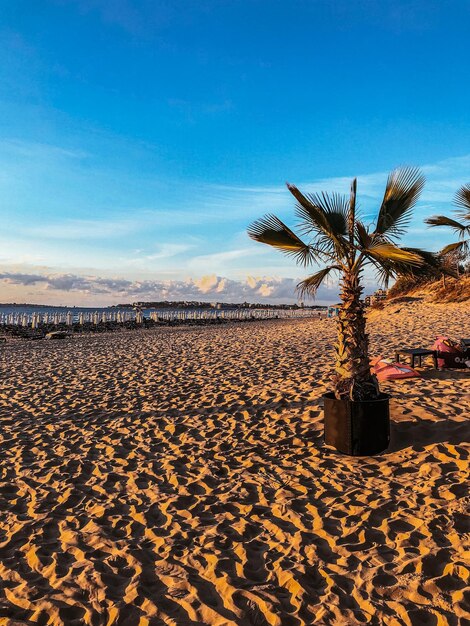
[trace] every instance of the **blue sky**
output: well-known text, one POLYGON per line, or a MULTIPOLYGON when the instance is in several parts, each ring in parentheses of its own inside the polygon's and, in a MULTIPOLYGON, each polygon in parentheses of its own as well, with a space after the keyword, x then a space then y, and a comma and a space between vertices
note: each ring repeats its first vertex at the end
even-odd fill
MULTIPOLYGON (((436 250, 452 239, 451 233, 430 231, 422 223, 423 216, 452 210, 452 198, 458 186, 470 180, 469 1, 380 0, 180 0, 17 0, 0 4, 0 301, 103 304, 136 299, 187 298, 210 300, 293 301, 295 283, 304 274, 290 260, 248 239, 245 226, 264 213, 273 211, 293 223, 293 203, 283 184, 287 179, 305 189, 348 190, 350 177, 358 175, 362 209, 368 214, 379 203, 388 170, 403 163, 422 166, 429 181, 405 243, 436 250)), ((337 299, 334 284, 320 293, 320 302, 337 299)))

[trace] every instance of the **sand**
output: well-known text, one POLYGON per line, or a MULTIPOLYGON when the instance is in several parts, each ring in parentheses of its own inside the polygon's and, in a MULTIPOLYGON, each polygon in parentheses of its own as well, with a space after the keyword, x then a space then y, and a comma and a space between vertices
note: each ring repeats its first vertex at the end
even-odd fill
MULTIPOLYGON (((383 389, 393 394, 391 450, 377 457, 348 458, 323 445, 321 395, 329 387, 335 326, 331 319, 234 324, 213 328, 183 328, 128 332, 104 336, 72 337, 61 342, 11 342, 1 347, 2 369, 0 452, 0 624, 253 625, 464 625, 470 598, 466 585, 465 549, 469 528, 464 516, 468 505, 468 422, 470 402, 470 373, 423 370, 423 378, 383 384, 383 389)), ((439 332, 470 337, 470 305, 427 305, 417 302, 393 307, 370 321, 372 355, 392 356, 395 346, 428 345, 439 332)))

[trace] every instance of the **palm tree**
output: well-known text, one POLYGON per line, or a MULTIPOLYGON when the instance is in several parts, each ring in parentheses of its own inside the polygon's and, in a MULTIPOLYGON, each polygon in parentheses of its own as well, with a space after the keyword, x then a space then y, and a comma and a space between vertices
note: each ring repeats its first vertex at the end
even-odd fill
POLYGON ((338 275, 340 279, 342 305, 338 317, 338 338, 336 346, 335 385, 335 398, 358 401, 378 398, 380 394, 376 377, 370 373, 369 347, 362 295, 361 277, 366 265, 371 265, 377 270, 379 278, 386 282, 393 277, 434 261, 434 255, 420 250, 400 247, 394 242, 404 231, 411 217, 411 213, 424 185, 424 177, 417 168, 402 168, 394 171, 388 177, 384 197, 374 226, 369 228, 358 217, 356 210, 356 179, 352 180, 350 197, 334 193, 302 194, 297 187, 288 183, 287 187, 297 201, 296 214, 300 220, 299 234, 309 239, 307 243, 273 214, 266 215, 249 226, 248 233, 254 240, 270 245, 293 257, 300 264, 306 267, 314 263, 326 266, 297 284, 300 294, 314 297, 321 284, 331 275, 338 275))
POLYGON ((443 257, 450 257, 454 255, 456 259, 457 269, 458 274, 459 260, 468 258, 470 255, 470 183, 461 187, 456 193, 454 203, 460 208, 454 212, 462 221, 458 221, 444 215, 433 216, 424 221, 432 227, 439 227, 444 226, 452 228, 455 233, 458 234, 459 240, 444 247, 439 254, 443 257))

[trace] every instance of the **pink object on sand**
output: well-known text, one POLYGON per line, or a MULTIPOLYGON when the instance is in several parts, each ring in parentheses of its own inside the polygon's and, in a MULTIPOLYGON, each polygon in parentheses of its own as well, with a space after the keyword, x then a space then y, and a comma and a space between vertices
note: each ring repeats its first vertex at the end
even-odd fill
POLYGON ((469 358, 459 345, 447 336, 438 336, 432 348, 437 351, 438 365, 441 369, 443 367, 450 368, 463 368, 470 367, 467 363, 469 358))
POLYGON ((379 382, 387 380, 402 379, 415 377, 419 377, 421 375, 410 366, 402 363, 396 363, 390 360, 384 359, 384 357, 378 357, 371 360, 371 371, 376 375, 379 382))

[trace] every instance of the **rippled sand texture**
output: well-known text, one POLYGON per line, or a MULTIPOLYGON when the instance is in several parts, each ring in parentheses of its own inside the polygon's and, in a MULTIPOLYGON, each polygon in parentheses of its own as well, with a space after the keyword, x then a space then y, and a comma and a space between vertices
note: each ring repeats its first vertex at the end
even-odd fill
MULTIPOLYGON (((321 396, 329 383, 334 322, 328 320, 267 322, 210 328, 140 331, 107 336, 74 337, 63 342, 10 343, 4 347, 1 436, 0 624, 252 625, 397 625, 462 624, 470 596, 465 591, 466 490, 470 380, 468 374, 425 371, 425 377, 383 385, 394 394, 392 450, 377 458, 347 458, 323 446, 321 396)), ((400 305, 370 323, 374 354, 392 355, 395 346, 427 344, 438 332, 470 336, 469 305, 400 305)))

